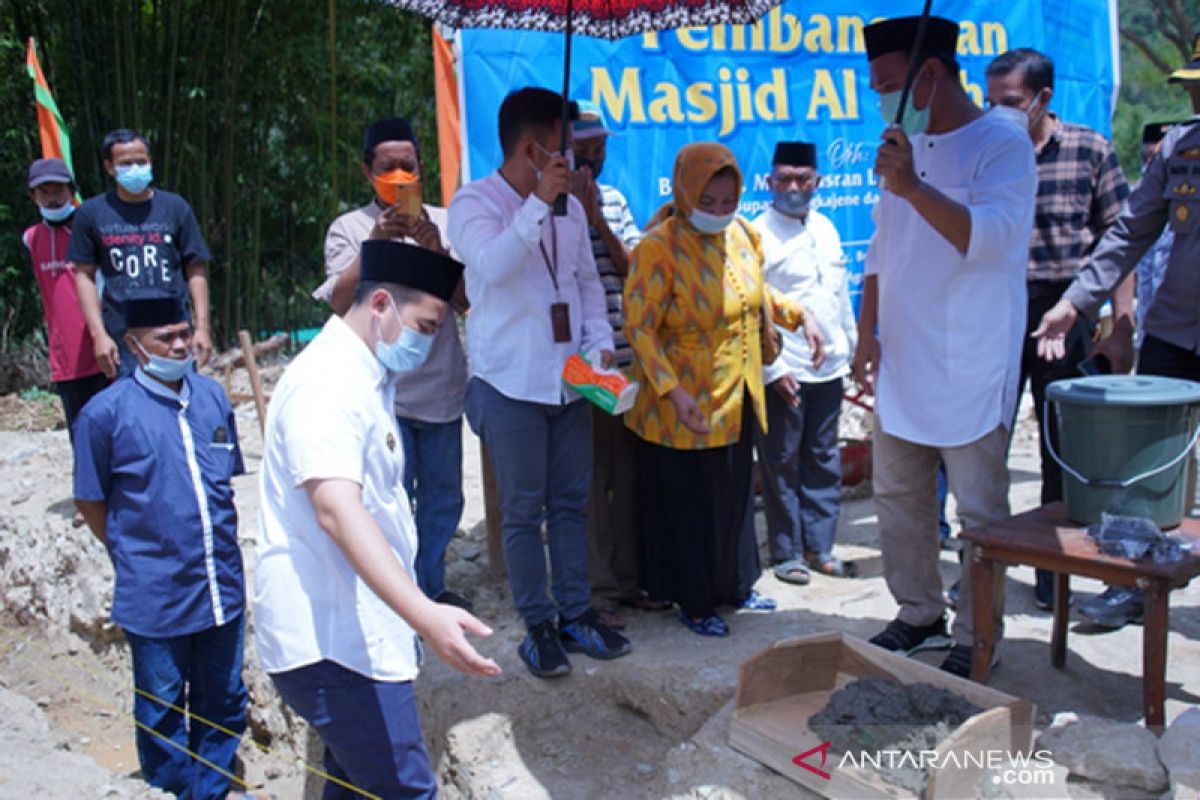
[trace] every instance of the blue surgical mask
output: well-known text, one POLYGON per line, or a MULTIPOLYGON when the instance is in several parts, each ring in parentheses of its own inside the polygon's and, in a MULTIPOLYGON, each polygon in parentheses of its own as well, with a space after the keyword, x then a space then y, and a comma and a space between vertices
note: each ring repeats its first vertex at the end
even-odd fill
POLYGON ((715 215, 699 210, 694 210, 688 218, 692 225, 702 232, 708 234, 718 234, 725 230, 732 222, 735 216, 733 213, 721 216, 715 215))
POLYGON ((138 347, 149 361, 141 367, 147 374, 164 382, 173 383, 181 380, 193 369, 194 357, 191 353, 183 359, 175 359, 149 354, 140 343, 135 341, 138 347))
POLYGON ((131 194, 140 194, 152 183, 153 179, 152 165, 148 164, 122 165, 116 166, 116 180, 119 185, 131 194))
POLYGON ((773 205, 781 212, 790 216, 802 216, 808 212, 814 193, 814 189, 802 190, 773 191, 773 205))
POLYGON ((72 203, 69 202, 57 208, 50 208, 39 205, 39 211, 43 219, 50 223, 59 223, 63 222, 71 217, 75 209, 72 203))
POLYGON ((393 343, 384 343, 377 319, 376 323, 378 336, 374 349, 376 357, 385 368, 396 373, 410 372, 422 366, 427 359, 434 340, 434 334, 424 334, 409 327, 400 320, 398 311, 393 300, 391 307, 401 325, 401 333, 393 343))
MULTIPOLYGON (((935 86, 924 109, 917 109, 913 100, 917 83, 925 73, 923 71, 913 83, 909 98, 909 104, 906 110, 901 125, 903 131, 910 139, 914 136, 925 132, 928 125, 929 115, 933 99, 933 93, 937 91, 935 86)), ((892 92, 884 93, 879 95, 879 110, 886 124, 890 125, 894 123, 899 106, 902 92, 898 90, 892 92)))
MULTIPOLYGON (((928 125, 929 109, 928 105, 925 109, 917 109, 910 104, 905 113, 901 126, 904 132, 910 139, 918 134, 924 133, 928 125)), ((897 90, 879 95, 879 111, 888 125, 893 124, 900 103, 901 91, 897 90)))

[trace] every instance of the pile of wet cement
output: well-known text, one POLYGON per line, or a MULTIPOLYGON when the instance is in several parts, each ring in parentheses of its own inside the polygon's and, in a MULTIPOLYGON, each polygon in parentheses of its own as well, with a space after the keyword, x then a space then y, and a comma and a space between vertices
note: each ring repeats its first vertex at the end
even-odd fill
MULTIPOLYGON (((895 751, 916 753, 932 750, 963 722, 984 710, 948 690, 925 683, 903 684, 890 678, 867 677, 855 680, 833 694, 827 705, 808 720, 809 728, 831 744, 831 749, 844 753, 895 751)), ((923 769, 910 767, 911 760, 891 759, 878 772, 888 781, 919 793, 923 790, 927 777, 923 769)))

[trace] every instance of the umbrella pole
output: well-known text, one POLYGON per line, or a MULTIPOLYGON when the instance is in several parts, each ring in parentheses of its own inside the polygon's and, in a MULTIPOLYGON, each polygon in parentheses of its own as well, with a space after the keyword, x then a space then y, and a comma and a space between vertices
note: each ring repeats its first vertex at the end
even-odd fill
MULTIPOLYGON (((568 147, 568 127, 570 123, 570 103, 569 94, 571 63, 573 0, 567 0, 566 5, 564 58, 560 147, 560 152, 565 155, 568 147)), ((561 195, 555 200, 554 211, 555 216, 567 216, 567 195, 561 195)))
POLYGON ((894 125, 902 125, 905 110, 917 72, 923 61, 920 55, 925 38, 927 25, 931 12, 932 0, 925 0, 922 15, 919 19, 909 63, 908 70, 894 121, 894 125))

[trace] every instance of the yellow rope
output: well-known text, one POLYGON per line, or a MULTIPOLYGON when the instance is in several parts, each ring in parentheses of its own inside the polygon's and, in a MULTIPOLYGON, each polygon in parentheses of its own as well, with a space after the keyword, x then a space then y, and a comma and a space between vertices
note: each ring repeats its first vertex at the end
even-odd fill
MULTIPOLYGON (((106 708, 119 716, 128 716, 137 728, 161 739, 200 763, 218 772, 247 789, 264 788, 260 785, 252 786, 243 779, 220 767, 165 735, 137 720, 132 714, 117 709, 110 703, 82 689, 80 684, 69 681, 57 670, 50 666, 50 670, 62 685, 76 690, 86 695, 98 706, 106 708)), ((248 742, 264 754, 277 759, 297 764, 312 774, 358 794, 369 800, 383 799, 311 765, 301 758, 282 754, 246 736, 248 742)), ((135 686, 134 690, 136 694, 186 716, 190 720, 195 720, 228 736, 241 739, 243 735, 150 693, 135 686)), ((4 657, 12 658, 25 646, 32 644, 32 639, 22 643, 18 642, 10 647, 4 657)), ((108 679, 95 670, 85 666, 81 667, 103 683, 108 679)), ((53 655, 39 646, 43 655, 48 655, 46 667, 54 659, 53 655)))

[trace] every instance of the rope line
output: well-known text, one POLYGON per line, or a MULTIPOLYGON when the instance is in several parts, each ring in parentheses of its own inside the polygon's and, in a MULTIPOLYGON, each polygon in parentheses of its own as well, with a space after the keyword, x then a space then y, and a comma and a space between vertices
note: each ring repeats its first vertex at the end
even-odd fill
MULTIPOLYGON (((203 765, 220 773, 246 790, 263 789, 263 784, 254 785, 206 759, 178 742, 138 720, 132 713, 117 708, 108 700, 99 698, 76 682, 70 680, 48 663, 55 660, 55 656, 33 639, 22 642, 15 642, 4 655, 6 659, 11 659, 27 648, 40 650, 42 655, 47 656, 42 676, 48 669, 62 686, 78 691, 98 707, 108 710, 118 717, 127 717, 134 723, 135 727, 161 739, 203 765)), ((275 759, 298 765, 311 774, 351 791, 368 800, 382 800, 382 798, 311 765, 301 757, 282 753, 257 741, 245 733, 241 734, 135 686, 134 693, 231 737, 245 740, 263 754, 275 759)), ((107 677, 89 666, 75 665, 83 671, 89 673, 103 684, 107 684, 107 677)))

